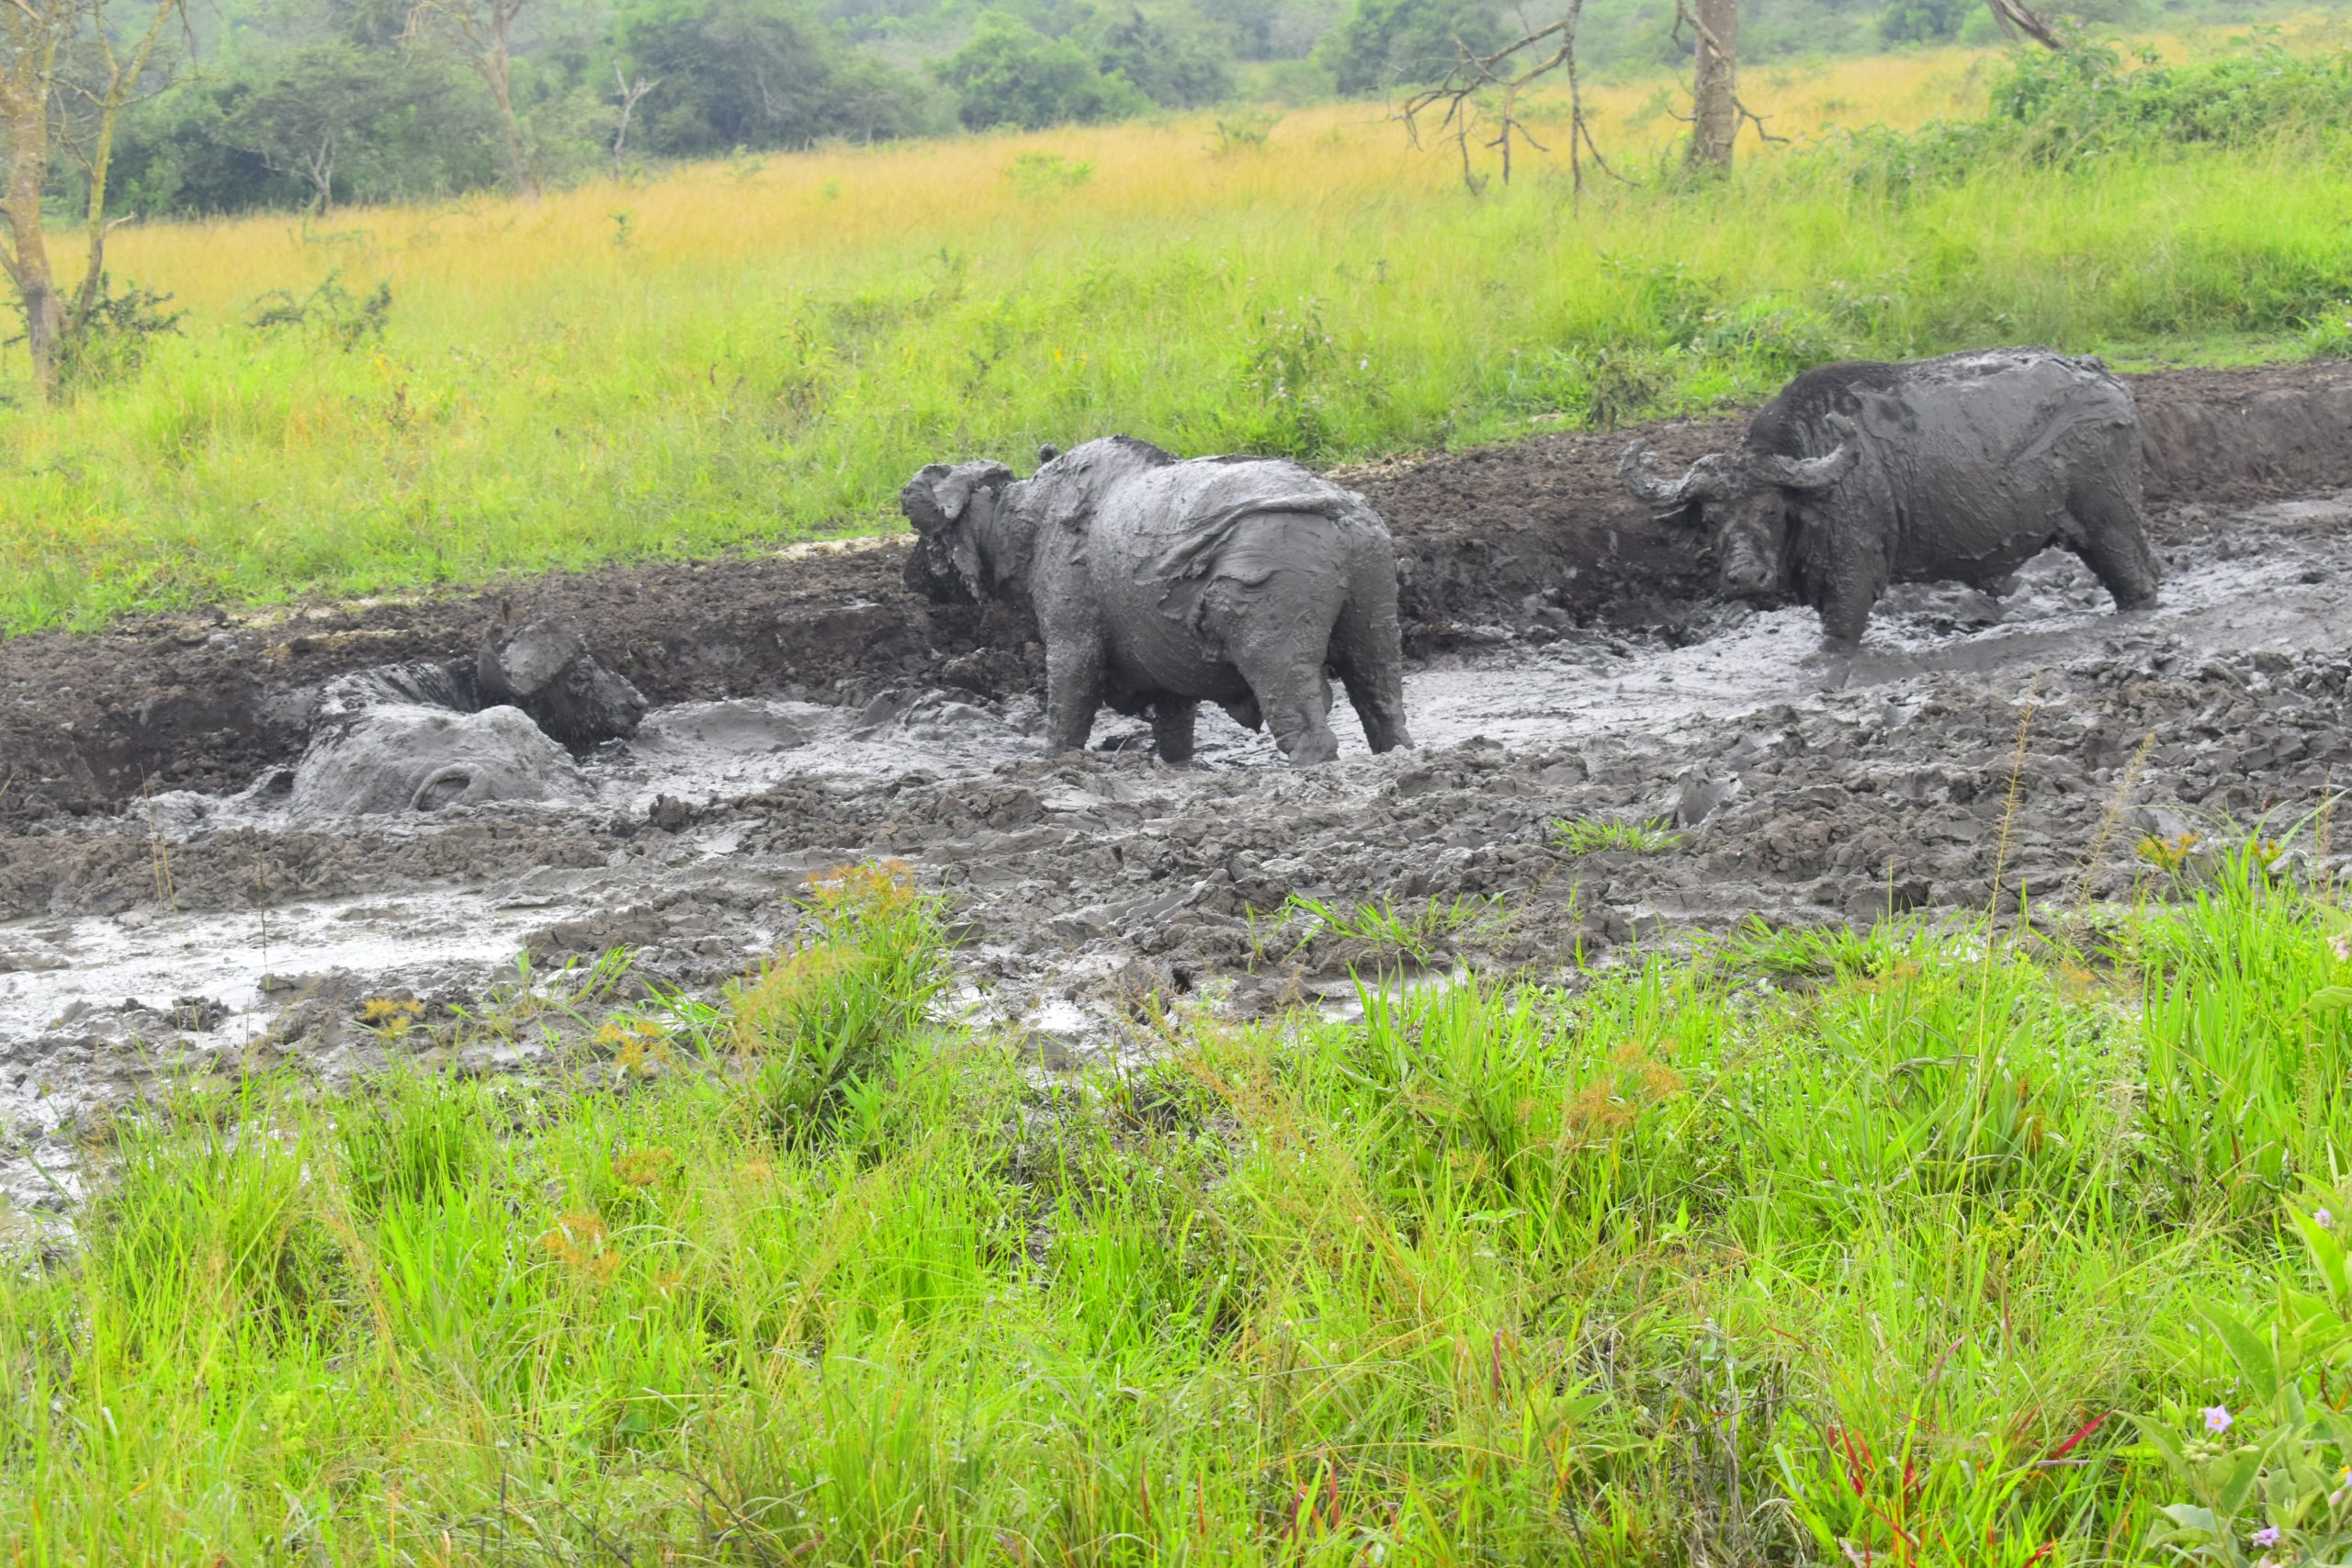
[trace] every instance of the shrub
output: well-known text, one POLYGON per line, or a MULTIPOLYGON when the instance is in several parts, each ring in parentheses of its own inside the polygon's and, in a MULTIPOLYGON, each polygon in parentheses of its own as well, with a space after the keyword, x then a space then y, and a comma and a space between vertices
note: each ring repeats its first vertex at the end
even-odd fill
POLYGON ((333 271, 306 295, 298 296, 286 289, 272 289, 256 299, 246 323, 258 335, 267 336, 289 330, 301 332, 348 354, 370 339, 380 340, 388 324, 391 300, 390 283, 381 281, 364 297, 355 296, 341 285, 339 269, 333 271))
POLYGON ((939 899, 918 893, 903 863, 847 866, 812 879, 802 933, 792 948, 733 997, 733 1039, 739 1051, 754 1061, 754 1096, 770 1134, 789 1145, 831 1142, 844 1117, 870 1124, 876 1100, 911 1058, 914 1035, 942 986, 947 944, 939 899))
POLYGON ((109 277, 101 273, 86 308, 77 307, 69 316, 59 361, 60 385, 70 390, 90 389, 135 376, 157 338, 177 334, 184 312, 166 310, 174 297, 134 286, 117 293, 109 277))
POLYGON ((1005 170, 1017 192, 1026 197, 1052 194, 1083 186, 1092 176, 1093 165, 1091 162, 1075 161, 1053 152, 1026 152, 1017 155, 1005 170))
POLYGON ((1034 130, 1065 123, 1088 123, 1114 119, 1143 112, 1150 100, 1121 74, 1104 74, 1075 41, 1048 38, 1016 18, 990 11, 971 40, 955 54, 932 65, 936 77, 958 94, 960 121, 975 131, 1006 125, 1034 130))

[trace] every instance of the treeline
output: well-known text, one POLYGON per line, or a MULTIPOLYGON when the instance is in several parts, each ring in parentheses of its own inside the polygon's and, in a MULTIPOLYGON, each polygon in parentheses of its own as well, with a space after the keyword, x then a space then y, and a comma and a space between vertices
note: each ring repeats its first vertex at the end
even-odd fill
MULTIPOLYGON (((528 190, 652 162, 1013 127, 1095 122, 1255 97, 1376 96, 1442 73, 1461 41, 1486 48, 1517 34, 1518 9, 1501 0, 1010 0, 983 7, 969 0, 224 0, 191 12, 192 35, 177 58, 158 61, 153 91, 125 112, 116 143, 107 209, 135 214, 222 213, 447 197, 502 184, 528 190)), ((1749 62, 1973 35, 1992 28, 1982 0, 1746 0, 1741 51, 1749 62)), ((1679 63, 1691 46, 1669 0, 1610 0, 1587 10, 1580 53, 1589 65, 1679 63)), ((2064 9, 2110 22, 2148 19, 2158 0, 2075 0, 2064 9)), ((62 158, 52 186, 62 205, 80 205, 83 171, 62 158)))
POLYGON ((606 10, 517 4, 503 51, 459 26, 433 26, 442 10, 406 11, 371 0, 297 0, 237 27, 180 63, 175 81, 127 113, 116 141, 110 207, 141 214, 311 207, 464 193, 507 179, 537 186, 632 163, 804 147, 827 139, 869 141, 972 130, 1109 119, 1217 102, 1233 93, 1233 64, 1261 35, 1203 8, 1161 14, 1063 5, 933 18, 927 35, 899 16, 831 14, 807 0, 648 0, 606 10), (962 35, 950 48, 923 49, 949 28, 962 35))

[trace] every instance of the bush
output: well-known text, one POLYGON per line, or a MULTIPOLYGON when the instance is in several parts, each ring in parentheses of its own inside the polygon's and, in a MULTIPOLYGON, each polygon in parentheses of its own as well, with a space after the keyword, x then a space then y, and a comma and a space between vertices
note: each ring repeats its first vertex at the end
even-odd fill
POLYGON ((1216 46, 1196 33, 1175 29, 1131 9, 1128 16, 1103 28, 1097 51, 1098 66, 1106 75, 1115 73, 1129 82, 1154 103, 1165 107, 1188 108, 1216 102, 1229 96, 1234 85, 1226 56, 1216 46))
POLYGON ((1332 71, 1339 93, 1348 96, 1374 96, 1398 85, 1428 82, 1442 76, 1458 57, 1456 39, 1484 52, 1500 45, 1505 36, 1492 0, 1359 0, 1353 14, 1317 45, 1317 54, 1332 71))
POLYGON ((1069 123, 1091 123, 1139 114, 1150 106, 1147 96, 1121 74, 1105 74, 1078 44, 1066 38, 1048 38, 1022 21, 998 11, 984 15, 978 31, 964 48, 931 67, 939 80, 958 94, 960 123, 974 131, 1009 125, 1031 130, 1069 123))
POLYGON ((184 312, 166 310, 174 297, 134 286, 118 293, 107 275, 101 273, 86 310, 78 309, 70 315, 58 365, 60 385, 70 390, 86 390, 128 378, 139 371, 157 337, 177 334, 184 312))
POLYGON ((335 269, 308 294, 298 296, 287 289, 273 289, 257 298, 246 323, 257 335, 267 336, 289 330, 301 332, 348 354, 369 340, 380 341, 389 321, 392 298, 389 282, 381 280, 366 297, 355 296, 342 285, 340 269, 335 269))
POLYGON ((803 147, 831 135, 868 141, 914 134, 933 128, 914 82, 849 45, 794 0, 664 0, 624 23, 621 46, 635 74, 659 83, 639 106, 629 146, 643 152, 672 157, 708 156, 741 149, 803 147))
POLYGON ((1080 187, 1091 178, 1094 165, 1090 162, 1070 160, 1059 154, 1047 152, 1024 152, 1017 155, 1006 168, 1007 176, 1019 193, 1025 197, 1050 195, 1080 187))
POLYGON ((2020 150, 2041 161, 2057 161, 2081 154, 2211 142, 2240 143, 2298 126, 2342 125, 2352 113, 2352 55, 2300 57, 2273 47, 2211 62, 2171 67, 2143 55, 2138 69, 2127 69, 2115 51, 2080 45, 2064 52, 2020 55, 1993 88, 1988 121, 2015 138, 2020 150))
POLYGON ((938 900, 916 892, 903 864, 848 866, 812 879, 804 938, 732 998, 737 1050, 754 1060, 753 1087, 768 1133, 791 1146, 829 1143, 844 1122, 867 1123, 881 1095, 910 1060, 911 1041, 942 985, 947 943, 938 900))
POLYGON ((2243 145, 2284 136, 2333 133, 2352 120, 2352 53, 2300 57, 2272 47, 2210 62, 2170 67, 2143 55, 2130 68, 2112 49, 2080 43, 2064 51, 2019 51, 1992 88, 1987 114, 1976 121, 1932 123, 1908 134, 1871 127, 1832 138, 1825 144, 1849 162, 1854 182, 1897 195, 1916 186, 1956 183, 2007 158, 2041 165, 2066 165, 2095 158, 2164 153, 2196 145, 2243 145))

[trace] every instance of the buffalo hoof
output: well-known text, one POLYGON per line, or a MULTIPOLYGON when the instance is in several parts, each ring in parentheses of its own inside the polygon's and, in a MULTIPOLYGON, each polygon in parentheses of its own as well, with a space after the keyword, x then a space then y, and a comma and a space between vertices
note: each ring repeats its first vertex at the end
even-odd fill
POLYGON ((1860 641, 1848 642, 1841 639, 1825 638, 1817 649, 1804 661, 1805 667, 1815 674, 1820 691, 1831 692, 1844 689, 1850 681, 1855 661, 1860 653, 1860 641))

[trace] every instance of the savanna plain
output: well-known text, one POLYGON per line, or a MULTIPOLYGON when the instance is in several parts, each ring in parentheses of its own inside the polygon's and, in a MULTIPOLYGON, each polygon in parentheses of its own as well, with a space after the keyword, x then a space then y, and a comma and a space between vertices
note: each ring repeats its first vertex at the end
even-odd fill
POLYGON ((1693 441, 1811 363, 2032 341, 2285 397, 2352 351, 2352 70, 2335 23, 2034 57, 1952 51, 1753 72, 1745 90, 1777 135, 1723 176, 1682 173, 1663 78, 1590 85, 1611 173, 1535 157, 1478 188, 1364 105, 729 161, 510 201, 126 228, 109 254, 187 313, 130 376, 0 418, 17 475, 0 500, 0 659, 187 646, 282 688, 414 649, 446 609, 626 580, 680 624, 726 571, 822 581, 867 666, 786 698, 733 671, 657 697, 641 747, 585 760, 582 801, 399 828, 303 821, 240 778, 96 805, 0 784, 0 947, 13 985, 233 967, 255 926, 271 976, 363 925, 414 949, 303 991, 299 1029, 200 997, 26 1022, 0 1057, 10 1169, 54 1193, 0 1212, 0 1542, 17 1562, 2320 1564, 2352 1554, 2352 933, 2337 844, 2352 475, 2165 503, 2165 607, 2122 624, 2072 562, 2040 561, 2007 602, 1932 588, 1890 597, 1846 688, 1804 675, 1811 614, 1678 602, 1629 620, 1577 599, 1415 621, 1408 692, 1423 750, 1292 773, 1235 729, 1179 772, 1123 749, 1041 759, 1027 665, 971 649, 978 622, 889 610, 891 545, 775 559, 779 542, 879 529, 913 466, 1127 431, 1186 451, 1272 450, 1361 476, 1416 552, 1486 463, 1529 475, 1634 427, 1693 441), (687 803, 662 766, 736 748, 687 803), (413 938, 476 924, 498 967, 413 938))

